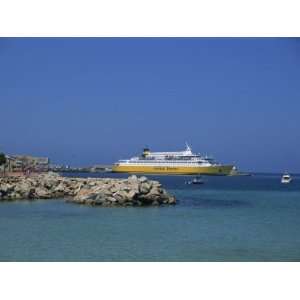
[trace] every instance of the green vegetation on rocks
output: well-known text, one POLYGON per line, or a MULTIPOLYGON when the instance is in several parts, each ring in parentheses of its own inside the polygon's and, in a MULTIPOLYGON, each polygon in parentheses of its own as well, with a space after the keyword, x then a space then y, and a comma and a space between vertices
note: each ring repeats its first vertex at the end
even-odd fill
POLYGON ((0 166, 4 165, 6 162, 6 157, 4 153, 0 153, 0 166))

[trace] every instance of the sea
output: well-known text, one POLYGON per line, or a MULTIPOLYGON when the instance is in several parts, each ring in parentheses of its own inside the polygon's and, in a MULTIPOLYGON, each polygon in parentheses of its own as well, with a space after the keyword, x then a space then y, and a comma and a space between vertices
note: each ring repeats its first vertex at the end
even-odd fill
MULTIPOLYGON (((159 180, 168 191, 176 197, 178 204, 174 206, 154 207, 92 207, 68 203, 63 199, 7 202, 0 203, 0 261, 84 261, 133 262, 137 261, 164 262, 204 262, 267 261, 300 261, 300 175, 294 174, 292 183, 283 185, 280 181, 282 174, 255 174, 251 176, 215 177, 203 176, 203 185, 187 185, 185 182, 194 178, 189 176, 147 176, 151 179, 159 180)), ((127 175, 105 173, 79 174, 64 174, 76 177, 127 177, 127 175)))

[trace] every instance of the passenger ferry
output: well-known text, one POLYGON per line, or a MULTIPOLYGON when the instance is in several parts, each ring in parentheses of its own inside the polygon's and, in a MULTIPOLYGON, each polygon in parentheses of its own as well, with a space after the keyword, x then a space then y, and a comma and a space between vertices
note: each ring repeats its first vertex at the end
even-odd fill
POLYGON ((149 148, 145 148, 142 155, 125 160, 120 160, 112 166, 112 172, 129 173, 159 174, 190 175, 200 174, 211 175, 228 175, 232 172, 234 165, 226 165, 220 164, 213 160, 212 158, 198 154, 194 154, 190 146, 187 143, 185 151, 173 152, 151 152, 149 148))

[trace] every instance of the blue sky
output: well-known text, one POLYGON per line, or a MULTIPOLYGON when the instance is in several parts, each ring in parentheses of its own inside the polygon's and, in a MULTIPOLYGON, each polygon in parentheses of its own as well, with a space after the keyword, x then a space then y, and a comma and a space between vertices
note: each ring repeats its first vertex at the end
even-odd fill
POLYGON ((89 165, 97 163, 109 163, 138 154, 146 144, 153 150, 181 150, 187 140, 196 152, 211 154, 218 160, 225 163, 235 163, 240 169, 259 171, 283 171, 300 172, 300 132, 299 128, 300 102, 300 39, 287 39, 182 38, 57 38, 0 38, 0 81, 1 127, 0 150, 10 153, 23 153, 50 157, 53 162, 75 165, 89 165))

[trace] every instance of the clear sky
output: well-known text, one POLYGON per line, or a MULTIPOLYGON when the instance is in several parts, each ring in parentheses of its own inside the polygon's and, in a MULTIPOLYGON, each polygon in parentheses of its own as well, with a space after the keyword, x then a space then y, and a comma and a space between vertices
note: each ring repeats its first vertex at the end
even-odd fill
POLYGON ((27 154, 49 156, 54 163, 64 163, 74 165, 90 165, 98 163, 109 163, 138 154, 145 145, 156 151, 182 150, 186 141, 190 143, 195 152, 211 154, 218 160, 225 163, 234 163, 243 170, 300 172, 300 39, 288 39, 162 38, 92 38, 69 38, 49 39, 36 38, 14 39, 0 38, 0 123, 1 127, 0 142, 0 151, 13 154, 27 154))

